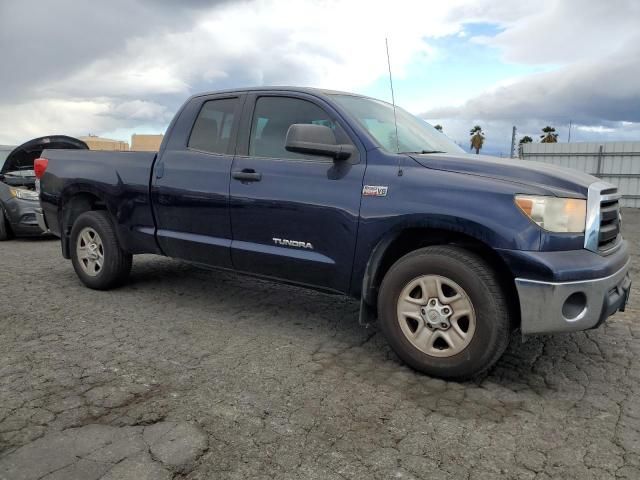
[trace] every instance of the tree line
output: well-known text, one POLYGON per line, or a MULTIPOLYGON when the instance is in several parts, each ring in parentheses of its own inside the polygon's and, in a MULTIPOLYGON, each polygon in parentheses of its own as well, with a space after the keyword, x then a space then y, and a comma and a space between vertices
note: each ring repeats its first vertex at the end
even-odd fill
MULTIPOLYGON (((485 138, 485 134, 480 125, 476 125, 470 129, 470 149, 478 155, 484 144, 485 138)), ((557 143, 558 135, 555 128, 550 126, 546 126, 541 129, 542 133, 540 136, 540 143, 557 143)), ((533 138, 527 135, 520 137, 519 144, 521 146, 526 143, 533 143, 533 138)), ((433 127, 442 133, 443 129, 442 125, 438 124, 433 127)))
MULTIPOLYGON (((540 143, 557 143, 558 135, 555 128, 550 126, 547 126, 542 129, 543 134, 540 137, 540 143)), ((519 141, 520 145, 527 143, 532 143, 533 139, 529 136, 525 135, 526 136, 521 137, 519 141)))

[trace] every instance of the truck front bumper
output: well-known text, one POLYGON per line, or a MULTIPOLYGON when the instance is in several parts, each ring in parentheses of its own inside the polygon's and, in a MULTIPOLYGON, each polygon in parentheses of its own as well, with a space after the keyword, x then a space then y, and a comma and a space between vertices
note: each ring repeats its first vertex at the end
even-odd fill
POLYGON ((604 277, 579 281, 555 282, 516 278, 515 282, 519 297, 521 316, 521 330, 523 335, 576 331, 596 328, 617 311, 624 311, 631 290, 631 280, 628 272, 630 259, 623 266, 613 274, 604 277))

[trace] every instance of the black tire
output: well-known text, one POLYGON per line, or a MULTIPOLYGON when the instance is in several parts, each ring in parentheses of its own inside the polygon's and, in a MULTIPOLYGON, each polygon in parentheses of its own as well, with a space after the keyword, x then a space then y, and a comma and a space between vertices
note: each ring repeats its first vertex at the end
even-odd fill
POLYGON ((122 285, 128 278, 132 265, 132 256, 123 251, 119 243, 110 218, 106 211, 89 211, 79 216, 73 225, 70 239, 71 245, 71 260, 76 273, 82 282, 89 288, 99 290, 108 290, 122 285), (103 263, 99 272, 94 276, 89 275, 80 264, 82 260, 79 258, 77 246, 80 234, 87 227, 93 229, 99 236, 102 243, 103 253, 103 263))
POLYGON ((460 380, 468 379, 481 374, 491 368, 503 354, 509 343, 511 327, 508 303, 498 277, 492 268, 479 256, 462 248, 454 246, 432 246, 409 253, 397 261, 389 270, 383 279, 378 300, 378 310, 380 326, 389 343, 398 356, 411 367, 419 371, 435 377, 460 380), (475 313, 475 331, 467 346, 457 354, 447 357, 440 357, 429 355, 412 344, 400 326, 397 309, 399 296, 404 288, 415 279, 424 275, 437 275, 451 280, 459 285, 466 292, 475 313))
POLYGON ((5 241, 13 238, 12 232, 4 213, 0 207, 0 241, 5 241))

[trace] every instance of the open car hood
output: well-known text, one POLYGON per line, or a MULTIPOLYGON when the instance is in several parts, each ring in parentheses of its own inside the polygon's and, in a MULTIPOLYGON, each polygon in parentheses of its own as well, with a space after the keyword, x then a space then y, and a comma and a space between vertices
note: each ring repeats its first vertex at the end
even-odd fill
POLYGON ((9 154, 0 170, 0 174, 4 174, 8 172, 24 171, 33 170, 34 166, 34 160, 39 157, 44 149, 88 149, 87 143, 72 137, 61 135, 52 135, 33 139, 17 147, 9 154))

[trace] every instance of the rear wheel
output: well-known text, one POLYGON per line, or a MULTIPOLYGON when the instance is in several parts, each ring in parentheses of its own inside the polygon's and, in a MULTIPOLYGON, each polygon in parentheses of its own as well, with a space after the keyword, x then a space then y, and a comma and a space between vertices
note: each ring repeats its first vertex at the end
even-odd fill
POLYGON ((104 290, 110 289, 118 286, 125 282, 130 272, 132 264, 132 256, 123 251, 119 243, 110 219, 107 213, 103 211, 91 211, 80 215, 74 224, 71 232, 72 262, 77 275, 86 286, 93 289, 104 290))
POLYGON ((510 321, 507 302, 497 276, 491 267, 478 256, 462 248, 451 246, 434 246, 415 251, 399 259, 387 273, 381 285, 378 309, 381 328, 395 352, 408 364, 415 369, 433 376, 456 379, 466 379, 482 373, 490 368, 504 352, 508 344, 510 333, 510 321))

